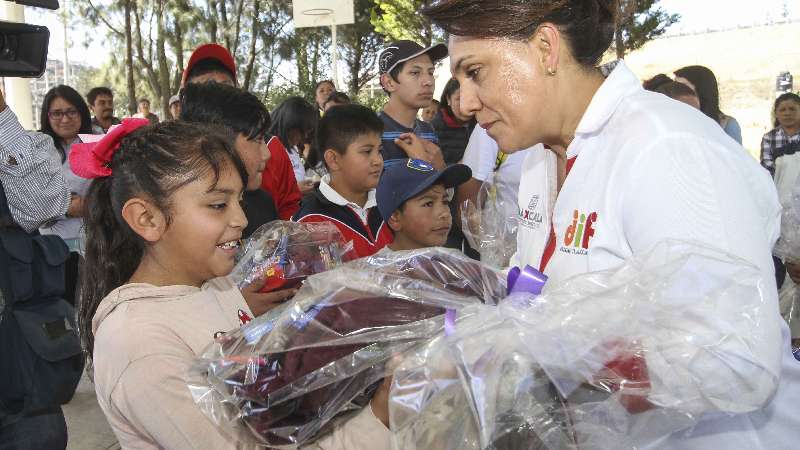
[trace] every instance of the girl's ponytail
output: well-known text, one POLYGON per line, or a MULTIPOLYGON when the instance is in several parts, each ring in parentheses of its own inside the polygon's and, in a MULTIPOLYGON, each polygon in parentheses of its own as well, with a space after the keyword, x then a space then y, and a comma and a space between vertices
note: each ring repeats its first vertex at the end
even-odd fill
POLYGON ((140 262, 143 250, 140 241, 123 221, 118 219, 111 201, 112 177, 98 178, 92 183, 87 198, 85 223, 86 239, 85 264, 81 276, 81 293, 78 311, 78 325, 83 344, 90 356, 93 350, 92 319, 101 301, 112 291, 126 282, 132 275, 140 262))

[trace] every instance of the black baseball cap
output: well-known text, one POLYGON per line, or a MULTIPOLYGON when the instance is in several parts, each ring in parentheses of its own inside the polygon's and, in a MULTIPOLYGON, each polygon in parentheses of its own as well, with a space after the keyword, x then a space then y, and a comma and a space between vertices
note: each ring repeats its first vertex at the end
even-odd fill
POLYGON ((391 43, 383 49, 379 55, 378 61, 379 67, 379 74, 388 73, 399 64, 414 58, 423 54, 428 54, 434 64, 448 55, 448 50, 445 44, 440 43, 424 49, 420 44, 410 40, 400 40, 391 43))
POLYGON ((445 188, 451 188, 459 185, 470 179, 472 175, 471 169, 463 164, 452 164, 442 171, 438 171, 428 162, 417 159, 394 159, 386 161, 376 191, 377 207, 384 220, 388 220, 395 211, 406 201, 420 194, 434 184, 443 184, 445 188))

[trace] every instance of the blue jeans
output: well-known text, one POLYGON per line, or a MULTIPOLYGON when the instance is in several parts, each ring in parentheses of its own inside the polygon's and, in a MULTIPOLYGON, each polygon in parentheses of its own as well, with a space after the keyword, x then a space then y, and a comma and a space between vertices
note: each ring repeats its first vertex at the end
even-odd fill
POLYGON ((65 420, 61 407, 56 407, 7 421, 0 421, 0 450, 65 450, 67 443, 67 432, 65 420))

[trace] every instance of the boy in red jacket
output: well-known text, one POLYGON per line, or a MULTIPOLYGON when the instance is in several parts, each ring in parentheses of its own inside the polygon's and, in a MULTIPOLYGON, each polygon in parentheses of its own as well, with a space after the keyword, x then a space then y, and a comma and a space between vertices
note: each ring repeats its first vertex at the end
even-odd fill
POLYGON ((320 182, 319 186, 304 198, 302 208, 292 219, 299 222, 317 222, 328 221, 334 223, 347 241, 352 241, 358 257, 371 256, 392 241, 392 236, 376 206, 375 191, 383 166, 383 159, 380 152, 383 123, 372 110, 360 105, 344 105, 330 108, 320 120, 318 130, 318 151, 329 172, 320 182))

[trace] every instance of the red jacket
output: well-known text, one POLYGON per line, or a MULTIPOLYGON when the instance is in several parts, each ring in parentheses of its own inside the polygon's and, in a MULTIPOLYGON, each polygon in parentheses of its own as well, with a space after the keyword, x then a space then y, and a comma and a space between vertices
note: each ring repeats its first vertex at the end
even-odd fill
POLYGON ((273 136, 267 143, 271 156, 263 173, 261 188, 272 196, 280 218, 288 221, 300 208, 301 195, 287 151, 278 138, 273 136))
POLYGON ((317 188, 304 198, 302 207, 292 220, 298 222, 330 222, 337 226, 346 241, 353 241, 354 251, 359 258, 369 256, 376 253, 385 246, 393 242, 393 236, 388 226, 381 217, 377 207, 370 208, 366 224, 350 207, 335 204, 328 200, 317 188))

